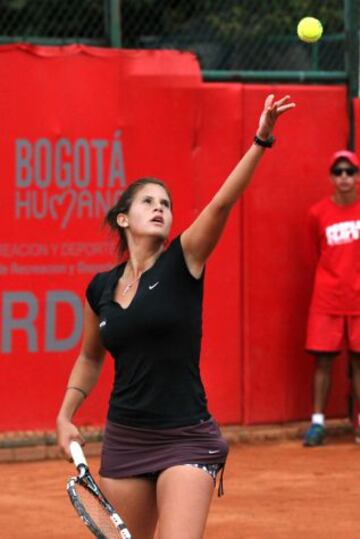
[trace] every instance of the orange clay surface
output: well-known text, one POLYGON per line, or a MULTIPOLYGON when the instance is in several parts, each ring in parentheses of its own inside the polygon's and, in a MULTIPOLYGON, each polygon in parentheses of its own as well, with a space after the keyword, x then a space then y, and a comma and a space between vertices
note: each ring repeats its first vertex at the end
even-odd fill
MULTIPOLYGON (((225 495, 222 499, 214 498, 204 539, 268 539, 293 539, 300 538, 353 539, 360 538, 360 446, 356 446, 350 438, 330 439, 325 446, 317 448, 303 448, 300 441, 290 441, 277 443, 232 445, 225 476, 225 495)), ((88 538, 93 537, 81 523, 69 502, 65 490, 65 484, 68 476, 73 474, 73 466, 65 461, 50 460, 42 462, 0 464, 0 537, 5 539, 46 538, 88 538)), ((97 471, 98 458, 92 457, 88 461, 92 470, 97 471)))

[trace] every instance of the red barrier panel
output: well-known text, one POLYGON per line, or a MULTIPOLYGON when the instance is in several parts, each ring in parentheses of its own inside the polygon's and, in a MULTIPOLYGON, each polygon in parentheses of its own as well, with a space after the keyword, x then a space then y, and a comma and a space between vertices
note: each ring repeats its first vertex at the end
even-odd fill
MULTIPOLYGON (((334 151, 346 147, 348 132, 346 87, 305 86, 247 85, 244 90, 244 140, 250 141, 256 128, 256 116, 267 93, 279 95, 289 93, 298 105, 276 128, 277 142, 260 165, 253 184, 244 196, 244 246, 245 334, 244 365, 245 391, 245 423, 277 422, 308 418, 311 410, 312 361, 303 353, 308 305, 311 288, 311 269, 305 265, 305 219, 309 206, 329 194, 331 189, 328 174, 328 159, 334 151)), ((329 408, 329 415, 346 415, 347 386, 347 369, 338 362, 334 374, 334 390, 329 408)))
MULTIPOLYGON (((209 405, 214 415, 224 423, 242 423, 242 370, 241 293, 242 272, 241 268, 240 205, 234 210, 227 224, 222 240, 210 259, 206 271, 204 313, 204 334, 202 364, 205 384, 209 391, 209 405)), ((201 90, 201 98, 198 136, 193 151, 193 183, 197 199, 197 208, 203 208, 239 159, 241 154, 242 136, 242 115, 241 98, 243 89, 243 85, 215 84, 206 84, 201 90)))

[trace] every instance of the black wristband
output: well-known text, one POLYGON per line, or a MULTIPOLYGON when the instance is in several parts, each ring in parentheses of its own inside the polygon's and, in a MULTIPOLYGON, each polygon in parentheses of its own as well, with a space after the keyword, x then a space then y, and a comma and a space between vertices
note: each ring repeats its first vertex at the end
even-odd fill
POLYGON ((254 140, 254 144, 258 145, 265 148, 271 148, 273 145, 275 141, 275 137, 272 135, 271 135, 266 139, 265 140, 261 139, 256 135, 255 134, 254 140))

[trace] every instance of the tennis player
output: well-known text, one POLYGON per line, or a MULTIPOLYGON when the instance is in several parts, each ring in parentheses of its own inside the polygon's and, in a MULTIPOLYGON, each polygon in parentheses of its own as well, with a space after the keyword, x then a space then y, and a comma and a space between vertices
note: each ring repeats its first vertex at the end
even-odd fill
POLYGON ((126 256, 125 261, 110 271, 98 274, 91 280, 86 293, 84 338, 81 351, 72 370, 57 421, 58 443, 68 458, 70 440, 84 442, 72 418, 99 378, 106 350, 110 351, 115 361, 115 376, 104 434, 100 473, 101 489, 124 519, 135 539, 151 539, 158 522, 159 539, 198 539, 202 538, 217 475, 220 471, 219 491, 228 449, 217 424, 208 411, 206 397, 199 371, 199 362, 202 327, 202 306, 205 263, 220 238, 232 207, 246 188, 260 159, 273 142, 272 132, 279 116, 295 106, 288 96, 276 101, 272 94, 266 99, 254 142, 209 203, 192 224, 165 248, 171 227, 173 204, 168 188, 158 179, 143 178, 130 185, 107 215, 108 224, 119 233, 120 253, 126 256))
MULTIPOLYGON (((343 348, 346 341, 353 373, 353 387, 356 398, 360 405, 360 226, 360 202, 357 189, 359 174, 359 161, 356 154, 346 150, 336 152, 332 157, 330 164, 330 175, 334 188, 333 195, 321 201, 312 207, 309 212, 309 242, 313 252, 312 258, 316 260, 316 272, 308 322, 306 349, 315 357, 315 364, 313 410, 311 425, 305 435, 304 445, 310 447, 321 445, 325 437, 325 409, 329 393, 333 360, 343 348)), ((360 429, 356 434, 355 440, 360 444, 360 429)))

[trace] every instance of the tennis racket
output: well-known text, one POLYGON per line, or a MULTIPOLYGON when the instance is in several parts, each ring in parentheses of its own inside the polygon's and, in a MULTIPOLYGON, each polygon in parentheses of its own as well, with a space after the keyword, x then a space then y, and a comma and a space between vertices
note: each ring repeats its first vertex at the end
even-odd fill
POLYGON ((67 484, 67 491, 71 502, 81 519, 91 531, 98 539, 111 539, 113 538, 132 539, 132 536, 122 519, 107 500, 98 487, 89 470, 85 456, 79 443, 73 440, 70 444, 70 451, 75 465, 78 471, 78 476, 70 478, 67 484))

